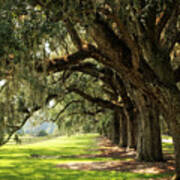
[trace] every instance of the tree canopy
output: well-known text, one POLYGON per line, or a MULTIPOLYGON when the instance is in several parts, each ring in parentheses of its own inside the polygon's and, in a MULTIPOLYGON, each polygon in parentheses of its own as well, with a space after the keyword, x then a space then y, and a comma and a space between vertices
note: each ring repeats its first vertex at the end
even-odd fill
POLYGON ((52 120, 58 121, 67 109, 66 121, 60 120, 60 126, 64 121, 67 126, 74 127, 86 123, 92 124, 103 132, 107 131, 119 141, 116 133, 119 129, 116 119, 120 119, 120 125, 125 127, 128 122, 127 128, 133 132, 131 139, 136 136, 131 128, 137 124, 139 131, 137 142, 138 157, 143 160, 160 160, 161 149, 156 152, 146 152, 146 143, 153 148, 154 129, 158 129, 160 115, 164 117, 172 133, 175 149, 177 179, 180 175, 180 117, 180 94, 178 84, 180 80, 180 69, 178 57, 180 38, 180 4, 179 0, 98 0, 45 0, 30 0, 0 1, 0 62, 1 98, 0 102, 1 114, 0 144, 5 143, 14 131, 20 128, 34 112, 48 105, 52 99, 58 106, 52 108, 52 120), (113 133, 106 125, 115 125, 113 133), (89 117, 83 121, 83 114, 89 117), (74 124, 72 120, 71 114, 75 119, 74 124))

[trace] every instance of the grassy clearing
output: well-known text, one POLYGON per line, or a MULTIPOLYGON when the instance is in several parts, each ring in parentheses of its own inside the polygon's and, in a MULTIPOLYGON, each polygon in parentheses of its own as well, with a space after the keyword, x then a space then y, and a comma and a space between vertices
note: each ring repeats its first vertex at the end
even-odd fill
POLYGON ((95 139, 98 136, 95 134, 89 134, 87 135, 81 135, 69 137, 59 137, 52 139, 44 141, 31 144, 21 145, 7 145, 0 148, 0 180, 63 180, 110 180, 133 179, 142 179, 157 178, 157 179, 170 176, 170 174, 160 174, 156 175, 150 174, 142 174, 127 172, 105 171, 90 171, 72 170, 68 170, 57 168, 56 165, 61 163, 70 162, 79 162, 90 161, 88 162, 97 161, 104 161, 115 160, 111 158, 82 158, 74 157, 78 155, 99 153, 98 151, 94 151, 97 149, 97 145, 95 139), (44 156, 49 158, 33 158, 32 155, 40 156, 44 156))
POLYGON ((168 135, 162 135, 162 138, 167 140, 171 140, 172 142, 172 137, 168 135))
POLYGON ((162 143, 162 145, 164 153, 173 154, 174 152, 174 148, 172 144, 172 137, 171 136, 164 135, 163 134, 162 139, 166 141, 162 143))
MULTIPOLYGON (((39 142, 46 140, 54 139, 55 137, 54 135, 42 136, 34 136, 26 134, 27 135, 19 136, 20 144, 31 144, 39 142)), ((12 137, 8 142, 7 144, 10 145, 15 145, 17 144, 15 140, 14 141, 14 136, 12 136, 12 137)))

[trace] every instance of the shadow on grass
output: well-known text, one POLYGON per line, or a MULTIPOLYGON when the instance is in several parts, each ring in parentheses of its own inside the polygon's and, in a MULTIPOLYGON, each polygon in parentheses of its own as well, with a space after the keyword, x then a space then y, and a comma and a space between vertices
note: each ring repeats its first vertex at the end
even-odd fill
POLYGON ((0 180, 57 180, 102 180, 139 179, 160 178, 167 177, 171 176, 171 173, 151 174, 141 174, 130 172, 122 172, 111 170, 96 171, 94 170, 91 171, 75 170, 61 168, 57 168, 57 164, 66 162, 91 161, 108 161, 113 158, 120 160, 120 157, 110 157, 104 156, 98 157, 99 151, 90 151, 91 147, 93 149, 97 148, 95 141, 96 136, 86 135, 82 136, 74 136, 67 138, 62 138, 62 143, 60 139, 47 141, 47 143, 39 143, 31 145, 25 146, 27 145, 11 146, 6 146, 0 149, 0 180), (32 157, 33 154, 38 155, 36 159, 32 157), (87 154, 90 154, 94 156, 85 157, 87 154))
POLYGON ((165 174, 167 173, 154 175, 152 174, 142 174, 127 172, 106 171, 87 171, 73 170, 69 170, 61 168, 61 169, 57 168, 52 164, 39 161, 37 162, 38 161, 32 162, 21 162, 12 164, 15 166, 7 168, 8 167, 0 168, 6 172, 0 173, 0 179, 7 180, 12 180, 10 179, 17 180, 34 180, 38 179, 47 180, 54 180, 58 179, 67 180, 94 180, 103 180, 118 179, 116 180, 125 179, 145 179, 154 178, 152 179, 167 177, 171 176, 171 174, 165 174))
POLYGON ((174 148, 172 144, 173 143, 162 143, 164 153, 165 152, 166 153, 170 153, 170 154, 174 153, 174 148))

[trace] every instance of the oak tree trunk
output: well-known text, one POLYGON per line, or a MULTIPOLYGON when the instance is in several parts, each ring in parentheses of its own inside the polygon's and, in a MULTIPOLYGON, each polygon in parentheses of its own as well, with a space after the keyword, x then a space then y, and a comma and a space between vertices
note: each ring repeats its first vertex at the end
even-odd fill
POLYGON ((149 162, 156 161, 162 161, 163 159, 162 151, 161 138, 160 128, 159 117, 158 109, 148 98, 148 97, 139 96, 138 107, 139 111, 138 128, 138 135, 137 154, 137 159, 141 161, 151 161, 149 162))
POLYGON ((173 139, 174 146, 175 160, 176 167, 175 172, 175 177, 174 175, 173 180, 179 180, 180 178, 180 97, 179 93, 177 94, 172 96, 173 98, 171 100, 171 109, 169 109, 170 117, 168 117, 168 119, 170 123, 170 128, 173 139))
POLYGON ((122 147, 127 147, 128 138, 127 137, 127 121, 126 117, 124 113, 121 113, 120 120, 120 137, 119 146, 122 147))
MULTIPOLYGON (((175 155, 175 159, 176 167, 175 172, 176 174, 174 179, 179 180, 180 178, 180 123, 172 122, 171 125, 172 123, 171 127, 172 125, 172 131, 171 131, 173 139, 174 147, 175 155)), ((179 121, 180 119, 180 114, 179 116, 179 121)))
POLYGON ((120 137, 120 132, 119 134, 120 128, 120 123, 119 114, 120 112, 116 110, 114 112, 114 117, 112 122, 111 133, 112 133, 111 136, 111 140, 113 143, 118 145, 120 137))
POLYGON ((136 149, 137 143, 137 120, 135 115, 134 108, 130 108, 132 109, 127 109, 126 113, 127 123, 127 132, 128 142, 127 146, 128 148, 132 148, 136 149))

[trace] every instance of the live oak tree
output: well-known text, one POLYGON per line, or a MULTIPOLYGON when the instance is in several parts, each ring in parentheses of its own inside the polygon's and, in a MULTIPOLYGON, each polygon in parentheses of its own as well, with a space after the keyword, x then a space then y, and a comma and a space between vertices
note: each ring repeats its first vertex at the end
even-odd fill
MULTIPOLYGON (((27 75, 33 73, 32 78, 27 79, 32 81, 39 76, 44 77, 50 73, 54 73, 73 68, 76 65, 80 65, 86 58, 91 58, 111 69, 116 72, 123 83, 129 97, 136 107, 138 113, 138 128, 139 130, 137 151, 138 149, 139 159, 149 161, 154 161, 162 159, 160 150, 157 148, 160 142, 159 127, 158 118, 160 114, 166 119, 172 134, 175 149, 176 169, 176 179, 180 179, 180 93, 177 85, 180 80, 180 67, 173 68, 171 63, 174 61, 170 57, 173 50, 174 46, 180 42, 180 24, 179 20, 180 8, 180 4, 179 0, 140 0, 142 1, 134 0, 95 0, 53 1, 35 0, 22 2, 18 1, 0 1, 2 9, 0 14, 1 18, 0 25, 2 27, 0 32, 1 36, 0 40, 2 45, 1 52, 1 69, 2 79, 9 78, 16 74, 18 78, 22 78, 26 79, 27 75), (64 56, 53 58, 48 57, 47 44, 52 51, 63 49, 64 56), (153 151, 156 147, 157 151, 153 151)), ((119 91, 121 97, 121 87, 115 86, 119 91)))
MULTIPOLYGON (((119 77, 117 73, 114 72, 110 69, 106 67, 99 67, 93 62, 88 61, 75 66, 71 67, 70 71, 68 77, 68 82, 65 86, 67 87, 69 93, 73 92, 74 93, 79 95, 90 102, 102 108, 101 110, 97 110, 98 113, 104 113, 104 110, 110 109, 114 113, 113 117, 112 122, 110 126, 111 128, 108 134, 110 138, 116 144, 118 144, 123 147, 127 147, 136 148, 136 138, 137 127, 136 129, 137 124, 134 110, 135 110, 134 106, 132 102, 128 96, 125 88, 123 83, 119 77), (74 85, 69 83, 71 81, 69 77, 74 75, 73 73, 78 71, 84 74, 79 74, 82 78, 75 81, 73 81, 74 85), (87 77, 87 75, 92 77, 87 77)), ((92 113, 88 113, 90 114, 95 115, 92 113)), ((92 108, 90 105, 90 109, 92 108)))

